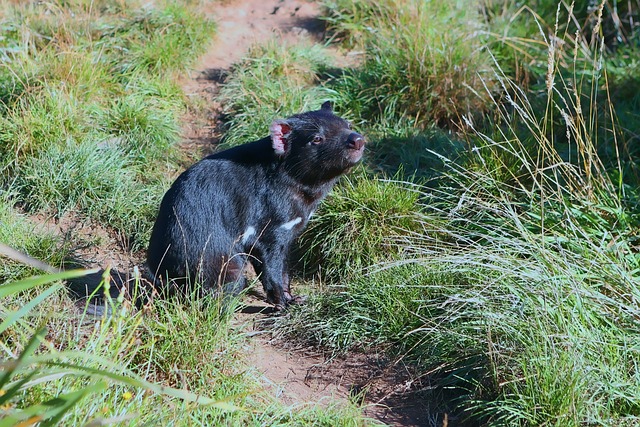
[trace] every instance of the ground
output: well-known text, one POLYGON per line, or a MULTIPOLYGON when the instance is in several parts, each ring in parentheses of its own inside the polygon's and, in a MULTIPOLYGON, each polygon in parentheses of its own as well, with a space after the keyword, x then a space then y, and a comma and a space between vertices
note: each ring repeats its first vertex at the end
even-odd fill
MULTIPOLYGON (((353 352, 345 356, 331 358, 320 350, 286 342, 272 336, 270 327, 273 314, 259 294, 246 296, 245 307, 237 313, 234 325, 247 333, 247 364, 254 367, 263 377, 264 383, 286 404, 327 403, 352 399, 366 404, 365 415, 389 425, 406 426, 435 426, 434 418, 429 416, 429 403, 419 398, 420 392, 428 387, 421 378, 413 376, 411 369, 402 362, 389 360, 380 353, 363 353, 353 352)), ((203 10, 217 22, 217 36, 186 78, 181 81, 186 95, 204 99, 206 103, 205 112, 191 112, 184 116, 181 147, 193 161, 212 151, 221 137, 221 121, 220 106, 216 99, 219 87, 232 66, 241 59, 253 44, 274 37, 288 40, 303 37, 322 40, 325 25, 318 19, 320 7, 317 3, 303 0, 230 0, 205 5, 203 10)), ((69 233, 86 238, 86 246, 74 249, 75 255, 85 264, 108 266, 126 273, 144 262, 143 253, 131 254, 120 250, 123 246, 116 237, 94 225, 90 226, 72 215, 67 215, 53 222, 45 217, 35 219, 50 229, 63 235, 69 233)), ((335 54, 342 63, 349 64, 353 57, 336 49, 335 54)))
MULTIPOLYGON (((368 355, 355 353, 330 360, 318 350, 306 348, 294 348, 272 337, 269 327, 269 314, 260 308, 268 308, 259 298, 249 296, 246 309, 238 313, 237 324, 245 328, 250 338, 247 351, 248 363, 263 373, 266 381, 286 404, 292 404, 361 398, 369 405, 365 411, 367 415, 390 425, 429 425, 427 403, 415 398, 415 392, 421 383, 419 378, 412 377, 410 369, 401 363, 392 363, 379 354, 368 355)), ((196 117, 187 118, 185 125, 185 136, 193 145, 204 144, 214 144, 218 138, 218 105, 215 99, 219 83, 229 70, 247 51, 254 43, 273 37, 288 40, 300 37, 323 38, 324 24, 318 17, 321 11, 317 3, 301 0, 231 0, 221 5, 215 2, 206 9, 218 24, 217 37, 183 85, 186 94, 203 96, 210 101, 209 123, 203 123, 196 117)), ((335 50, 335 54, 345 63, 349 63, 349 54, 335 50)))

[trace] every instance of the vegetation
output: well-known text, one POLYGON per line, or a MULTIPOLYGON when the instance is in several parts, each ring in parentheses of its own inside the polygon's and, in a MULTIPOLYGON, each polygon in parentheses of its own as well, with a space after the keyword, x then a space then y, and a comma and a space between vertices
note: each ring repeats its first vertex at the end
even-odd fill
POLYGON ((406 184, 389 180, 377 181, 360 178, 345 178, 342 186, 336 189, 320 215, 311 223, 301 238, 300 247, 309 272, 320 269, 325 277, 337 281, 347 278, 361 276, 367 268, 384 261, 397 260, 406 255, 403 246, 393 239, 400 234, 409 233, 421 234, 423 230, 416 212, 420 210, 418 191, 410 189, 406 184))
POLYGON ((21 5, 3 4, 4 18, 0 25, 6 35, 0 42, 0 50, 4 58, 0 73, 2 116, 0 120, 0 162, 5 188, 11 188, 16 202, 29 212, 44 212, 57 216, 73 210, 83 216, 107 224, 120 234, 129 249, 137 249, 147 238, 160 197, 167 185, 167 174, 175 169, 175 151, 171 149, 178 137, 180 115, 187 105, 172 75, 182 69, 186 60, 200 54, 214 27, 193 9, 183 5, 162 4, 154 6, 135 3, 78 1, 45 3, 31 2, 21 5))
POLYGON ((305 42, 297 44, 285 43, 273 39, 263 44, 255 46, 244 60, 235 66, 233 71, 221 92, 220 98, 225 107, 225 112, 230 118, 229 123, 230 128, 224 139, 224 145, 230 146, 263 138, 273 119, 280 117, 284 117, 313 108, 318 99, 325 99, 331 96, 327 89, 318 85, 319 77, 326 67, 329 60, 328 55, 321 46, 305 42))
MULTIPOLYGON (((286 44, 270 41, 257 45, 231 72, 220 95, 230 127, 223 144, 232 145, 265 136, 271 119, 316 107, 328 99, 370 139, 366 162, 343 181, 315 214, 299 245, 300 280, 311 282, 309 303, 275 320, 277 334, 336 351, 382 351, 411 362, 426 381, 441 425, 445 413, 471 425, 539 426, 632 425, 640 424, 639 315, 640 286, 638 136, 640 69, 640 3, 603 0, 573 5, 548 0, 512 1, 325 0, 324 7, 331 42, 362 53, 349 67, 339 66, 330 49, 308 40, 286 44)), ((3 196, 0 200, 0 240, 56 266, 64 260, 69 242, 36 229, 27 215, 72 212, 109 226, 135 250, 146 237, 160 196, 178 167, 177 141, 179 113, 188 106, 173 78, 187 60, 197 56, 212 28, 190 3, 78 2, 3 4, 8 16, 0 24, 7 34, 0 42, 0 142, 3 196)), ((59 291, 29 291, 13 296, 1 305, 2 313, 18 313, 28 303, 32 314, 0 332, 6 358, 36 358, 71 361, 74 374, 30 386, 0 402, 15 413, 60 395, 65 402, 93 393, 91 398, 64 409, 67 423, 86 423, 101 416, 111 421, 248 425, 358 425, 364 422, 355 408, 284 408, 264 393, 239 356, 242 340, 214 300, 157 301, 144 312, 127 308, 109 320, 89 325, 69 320, 53 307, 71 303, 59 291), (176 394, 166 397, 155 383, 203 395, 222 406, 192 405, 176 394), (44 345, 33 344, 43 322, 51 325, 44 345), (78 347, 84 351, 67 356, 59 351, 78 347), (124 360, 117 370, 103 361, 124 360), (90 376, 76 366, 96 369, 90 376), (189 333, 201 330, 197 343, 189 333)), ((5 284, 35 272, 9 262, 0 271, 5 284)), ((17 383, 32 374, 27 370, 10 374, 17 383)))
MULTIPOLYGON (((373 138, 374 163, 370 165, 370 176, 354 186, 352 181, 333 194, 316 215, 307 237, 327 258, 323 292, 312 295, 308 306, 280 322, 281 333, 340 351, 364 347, 383 348, 422 367, 436 387, 431 397, 441 401, 440 412, 453 412, 471 424, 504 425, 636 425, 639 420, 638 360, 636 321, 640 255, 637 250, 638 210, 637 154, 634 147, 638 95, 620 94, 613 65, 638 54, 637 28, 619 27, 627 36, 617 45, 608 34, 615 16, 610 2, 600 2, 587 13, 540 1, 518 11, 511 2, 488 2, 475 18, 487 33, 482 58, 491 60, 492 73, 474 91, 472 102, 482 102, 482 108, 456 101, 434 110, 456 109, 457 117, 443 122, 438 116, 429 117, 416 110, 411 93, 362 78, 378 60, 408 78, 405 68, 417 55, 405 46, 398 55, 378 54, 387 44, 382 28, 393 28, 395 38, 407 21, 385 18, 387 2, 326 2, 332 27, 349 45, 370 46, 362 63, 324 85, 342 90, 356 80, 365 88, 343 102, 344 108, 357 113, 373 138), (378 174, 392 171, 393 161, 410 183, 403 184, 406 197, 419 203, 402 217, 410 221, 387 229, 380 222, 370 229, 366 224, 378 217, 390 222, 396 211, 380 205, 387 202, 401 210, 403 196, 379 197, 388 180, 378 174), (461 140, 443 144, 443 134, 427 127, 456 121, 461 130, 449 138, 461 140), (360 200, 374 201, 357 226, 351 225, 360 200), (378 230, 392 246, 363 247, 360 242, 376 236, 378 230), (512 25, 499 41, 491 38, 492 27, 509 21, 512 25), (517 18, 524 13, 539 17, 537 22, 517 18), (418 159, 407 162, 406 152, 413 149, 418 159), (365 268, 352 268, 366 256, 365 268), (575 24, 591 30, 575 33, 575 24), (378 96, 365 96, 381 87, 378 96), (353 107, 364 100, 368 108, 353 107)), ((640 77, 633 67, 625 67, 625 84, 635 85, 640 77)), ((411 7, 430 7, 430 2, 404 2, 392 12, 411 7)), ((419 33, 421 13, 414 13, 411 35, 419 33)), ((625 19, 635 19, 640 7, 627 5, 625 19)), ((421 92, 421 100, 437 92, 431 89, 421 92)), ((446 72, 435 83, 447 85, 446 72)), ((397 75, 386 70, 380 76, 397 75)))
POLYGON ((490 55, 483 48, 482 24, 476 1, 437 2, 414 0, 385 0, 354 2, 350 0, 339 0, 325 3, 330 13, 328 21, 336 33, 355 48, 365 50, 363 64, 338 81, 336 89, 347 106, 369 120, 390 126, 403 117, 413 125, 422 127, 434 122, 442 125, 459 121, 459 115, 473 111, 479 113, 488 107, 489 95, 484 88, 494 86, 490 55))
MULTIPOLYGON (((76 246, 87 244, 74 236, 60 236, 46 230, 34 217, 73 215, 94 227, 101 226, 123 243, 121 250, 135 252, 145 246, 161 197, 180 166, 179 140, 180 118, 190 105, 176 79, 203 50, 216 28, 191 2, 93 1, 78 0, 46 2, 1 2, 0 73, 0 242, 56 267, 61 267, 76 246)), ((87 272, 69 272, 48 276, 34 276, 38 270, 0 256, 0 349, 0 425, 103 425, 107 424, 132 425, 362 425, 363 416, 354 405, 284 407, 265 388, 257 371, 247 368, 242 355, 244 334, 230 325, 230 311, 221 311, 215 298, 188 302, 162 301, 138 311, 123 301, 108 301, 115 314, 103 320, 81 316, 59 280, 87 272)))
MULTIPOLYGON (((2 365, 0 380, 3 392, 0 399, 3 410, 0 425, 34 424, 42 421, 42 425, 55 425, 64 419, 68 424, 87 423, 89 414, 96 412, 105 417, 94 421, 111 423, 129 420, 133 417, 122 413, 127 409, 148 410, 150 401, 164 397, 177 397, 187 404, 206 405, 227 412, 240 409, 231 404, 196 395, 190 392, 150 383, 128 369, 129 362, 143 348, 136 344, 136 326, 141 322, 141 313, 132 314, 126 309, 106 322, 98 322, 91 334, 90 344, 80 352, 72 350, 81 343, 76 342, 81 336, 73 332, 72 328, 65 327, 61 318, 44 320, 41 314, 31 313, 46 299, 57 301, 62 286, 59 282, 38 292, 38 296, 22 305, 17 305, 27 292, 50 282, 84 275, 84 271, 69 271, 47 276, 36 276, 18 282, 5 283, 0 290, 3 302, 0 306, 4 321, 0 327, 0 334, 4 335, 3 350, 9 357, 2 365), (118 364, 112 361, 120 355, 125 355, 128 360, 118 364), (48 325, 39 327, 35 332, 31 327, 35 322, 48 325), (65 346, 67 350, 57 351, 56 346, 65 346), (91 395, 89 403, 81 406, 78 402, 88 400, 91 395), (5 303, 7 297, 14 297, 9 304, 5 303), (28 323, 23 320, 26 316, 31 316, 28 323), (13 406, 19 401, 19 407, 13 406)), ((140 414, 139 419, 158 420, 158 416, 171 419, 170 411, 162 415, 154 412, 146 416, 140 414)))
POLYGON ((70 271, 54 275, 33 277, 17 282, 6 282, 0 288, 0 311, 4 320, 0 328, 4 361, 0 364, 1 406, 3 410, 0 425, 12 426, 22 422, 30 425, 43 420, 43 425, 115 424, 138 425, 146 423, 168 425, 358 425, 363 417, 354 408, 309 406, 293 409, 284 407, 265 391, 256 374, 245 366, 241 357, 242 335, 232 331, 229 324, 231 311, 216 309, 218 301, 194 299, 189 305, 163 300, 150 311, 135 310, 130 306, 109 302, 117 311, 107 319, 69 318, 75 310, 58 280, 81 275, 85 271, 70 271), (60 314, 52 314, 52 306, 63 309, 60 314), (35 299, 28 296, 39 286, 35 299), (54 282, 52 286, 42 289, 42 284, 54 282), (197 341, 192 335, 198 330, 197 341))
MULTIPOLYGON (((0 236, 0 242, 51 265, 61 265, 67 254, 65 246, 56 236, 50 233, 36 231, 36 226, 29 221, 25 216, 20 214, 11 207, 11 200, 6 193, 0 201, 0 236)), ((17 278, 36 273, 38 272, 20 263, 5 261, 4 258, 0 268, 0 282, 4 283, 17 278)))

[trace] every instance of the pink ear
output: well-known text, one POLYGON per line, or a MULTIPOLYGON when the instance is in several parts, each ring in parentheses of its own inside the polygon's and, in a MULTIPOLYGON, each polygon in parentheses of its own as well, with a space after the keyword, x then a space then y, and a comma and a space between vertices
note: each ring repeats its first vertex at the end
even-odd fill
POLYGON ((280 156, 284 155, 286 152, 288 147, 288 143, 287 138, 291 132, 291 127, 286 121, 282 120, 276 120, 270 125, 270 130, 272 142, 272 146, 276 154, 280 156))

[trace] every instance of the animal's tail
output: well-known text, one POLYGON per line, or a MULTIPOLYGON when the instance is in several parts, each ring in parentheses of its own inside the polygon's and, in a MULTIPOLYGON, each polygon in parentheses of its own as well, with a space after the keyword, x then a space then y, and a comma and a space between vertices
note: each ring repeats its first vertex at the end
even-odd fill
MULTIPOLYGON (((126 300, 134 303, 139 308, 147 304, 152 298, 154 293, 152 283, 152 276, 144 269, 140 270, 136 267, 131 274, 121 272, 115 269, 102 269, 97 272, 89 274, 76 278, 67 280, 67 288, 70 294, 77 300, 79 305, 85 305, 87 314, 99 316, 110 314, 115 305, 126 300)), ((4 244, 0 243, 0 256, 5 257, 49 273, 61 272, 61 269, 51 266, 40 260, 31 257, 4 244)), ((87 268, 85 266, 74 263, 72 268, 87 268)))
POLYGON ((147 274, 144 268, 141 272, 136 266, 131 273, 109 268, 99 270, 98 272, 67 280, 67 288, 69 292, 78 302, 86 307, 86 313, 99 316, 111 313, 114 307, 126 301, 132 303, 141 308, 151 301, 155 292, 147 274))

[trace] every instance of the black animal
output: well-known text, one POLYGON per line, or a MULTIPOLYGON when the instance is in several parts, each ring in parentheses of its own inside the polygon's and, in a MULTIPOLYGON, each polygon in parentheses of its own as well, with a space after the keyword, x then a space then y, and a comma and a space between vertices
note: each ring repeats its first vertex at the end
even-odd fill
POLYGON ((298 114, 283 120, 275 120, 270 127, 270 136, 211 155, 197 163, 180 175, 163 198, 149 244, 147 265, 155 280, 155 286, 173 293, 186 290, 191 283, 199 283, 205 292, 220 290, 235 295, 245 287, 243 271, 246 263, 250 262, 261 280, 269 302, 280 310, 297 299, 291 295, 288 271, 288 260, 291 244, 304 228, 313 212, 338 179, 361 159, 366 139, 351 129, 350 123, 334 114, 330 103, 325 101, 320 110, 298 114))

